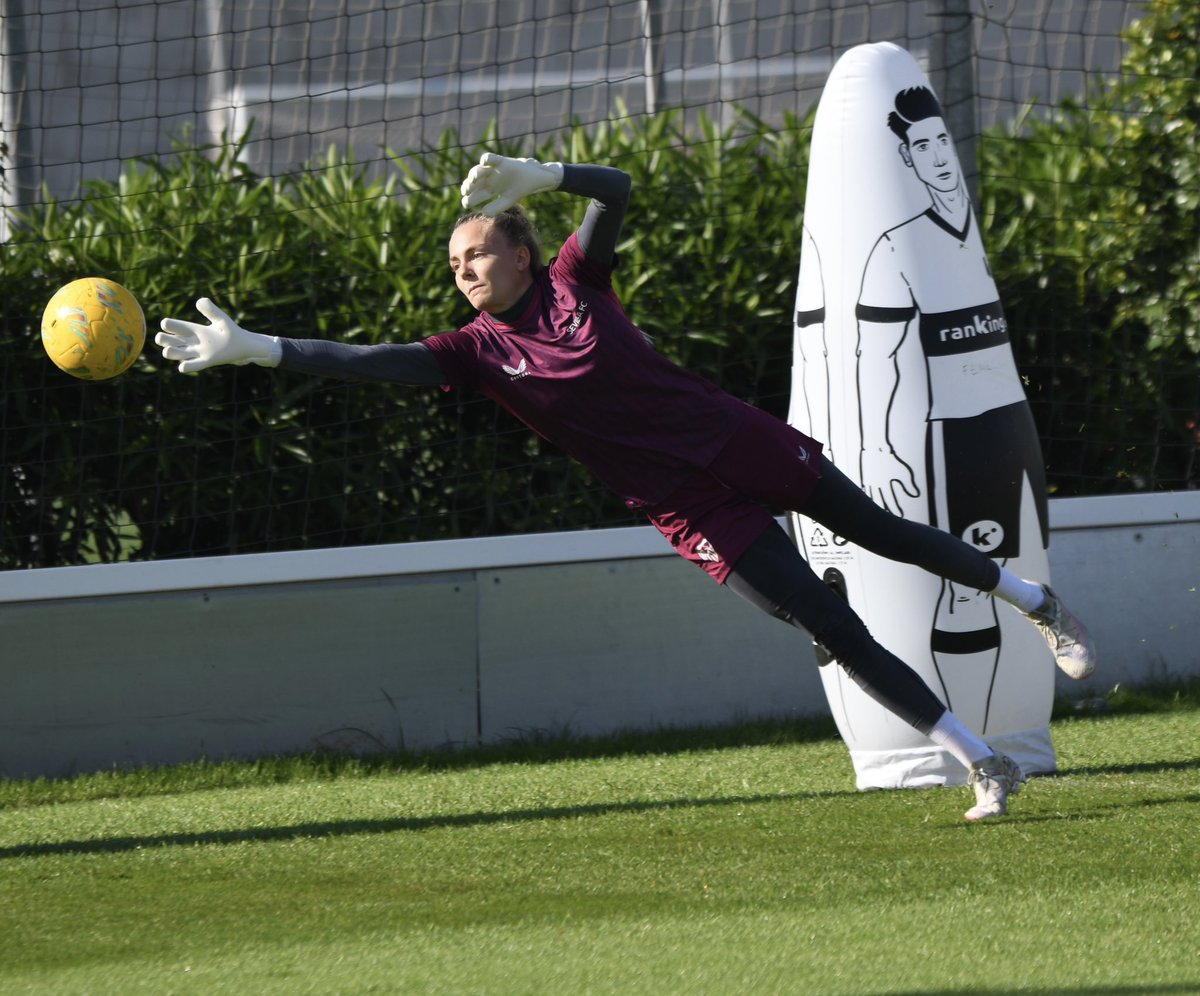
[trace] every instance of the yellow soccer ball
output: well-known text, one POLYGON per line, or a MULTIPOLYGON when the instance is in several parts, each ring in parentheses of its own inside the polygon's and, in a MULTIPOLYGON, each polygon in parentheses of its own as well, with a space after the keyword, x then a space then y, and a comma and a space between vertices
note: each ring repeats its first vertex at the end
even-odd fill
POLYGON ((127 289, 111 280, 95 277, 86 277, 69 282, 55 293, 44 310, 41 326, 42 343, 48 355, 57 367, 76 378, 93 381, 106 380, 121 374, 133 364, 144 346, 146 332, 144 315, 138 301, 127 289))

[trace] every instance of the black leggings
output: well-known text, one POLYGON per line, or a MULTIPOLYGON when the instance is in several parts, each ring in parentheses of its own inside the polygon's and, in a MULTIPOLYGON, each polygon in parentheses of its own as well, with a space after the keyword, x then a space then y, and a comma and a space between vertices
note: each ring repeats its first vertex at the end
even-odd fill
MULTIPOLYGON (((737 561, 725 582, 727 587, 776 618, 807 631, 869 696, 926 735, 945 712, 945 706, 910 667, 873 639, 860 618, 835 591, 818 578, 787 534, 773 523, 737 561)), ((983 591, 993 590, 999 582, 1000 567, 977 549, 938 529, 892 515, 875 504, 827 459, 822 461, 822 478, 800 512, 856 545, 892 560, 916 565, 938 576, 983 591)))

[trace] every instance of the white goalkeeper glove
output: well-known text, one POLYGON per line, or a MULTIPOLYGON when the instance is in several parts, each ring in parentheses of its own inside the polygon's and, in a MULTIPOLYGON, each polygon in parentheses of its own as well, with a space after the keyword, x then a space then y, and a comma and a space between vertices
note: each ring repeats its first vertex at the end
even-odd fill
POLYGON ((167 318, 160 322, 161 331, 155 335, 155 342, 161 349, 165 359, 178 362, 180 371, 186 373, 199 371, 213 366, 254 364, 271 367, 277 366, 282 356, 282 345, 277 337, 252 333, 240 327, 207 297, 196 301, 196 308, 212 323, 208 325, 167 318))
POLYGON ((473 166, 460 187, 462 208, 469 210, 478 209, 486 216, 492 217, 511 207, 523 198, 533 193, 557 189, 563 180, 563 163, 543 163, 531 158, 511 158, 485 152, 477 165, 473 166))

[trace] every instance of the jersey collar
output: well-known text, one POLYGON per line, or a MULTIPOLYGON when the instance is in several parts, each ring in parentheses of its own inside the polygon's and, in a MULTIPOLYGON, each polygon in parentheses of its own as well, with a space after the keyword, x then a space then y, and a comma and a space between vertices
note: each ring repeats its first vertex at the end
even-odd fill
POLYGON ((504 311, 494 314, 487 314, 492 321, 512 327, 516 327, 525 315, 536 293, 537 283, 535 279, 514 305, 504 311))
POLYGON ((961 232, 931 207, 924 214, 939 227, 960 241, 965 242, 971 227, 972 212, 968 210, 963 228, 961 232))

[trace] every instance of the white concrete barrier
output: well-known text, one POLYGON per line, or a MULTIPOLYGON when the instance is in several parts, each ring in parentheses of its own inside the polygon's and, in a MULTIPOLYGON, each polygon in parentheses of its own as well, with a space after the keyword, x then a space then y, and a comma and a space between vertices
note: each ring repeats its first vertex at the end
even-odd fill
MULTIPOLYGON (((741 719, 829 713, 806 635, 759 613, 675 556, 651 527, 0 573, 0 774, 10 777, 56 776, 104 768, 329 748, 360 751, 485 743, 531 734, 602 734, 624 729, 721 724, 741 719)), ((1089 691, 1097 695, 1113 685, 1200 673, 1200 493, 1052 500, 1051 564, 1056 587, 1093 629, 1102 657, 1089 691)))
MULTIPOLYGON (((1200 492, 1175 492, 1154 494, 1051 500, 1050 505, 1052 534, 1050 550, 1051 573, 1057 591, 1089 627, 1098 645, 1099 663, 1096 675, 1087 683, 1097 695, 1119 684, 1136 685, 1159 680, 1200 676, 1200 492)), ((1059 675, 1058 690, 1070 695, 1079 695, 1081 686, 1059 675)))

